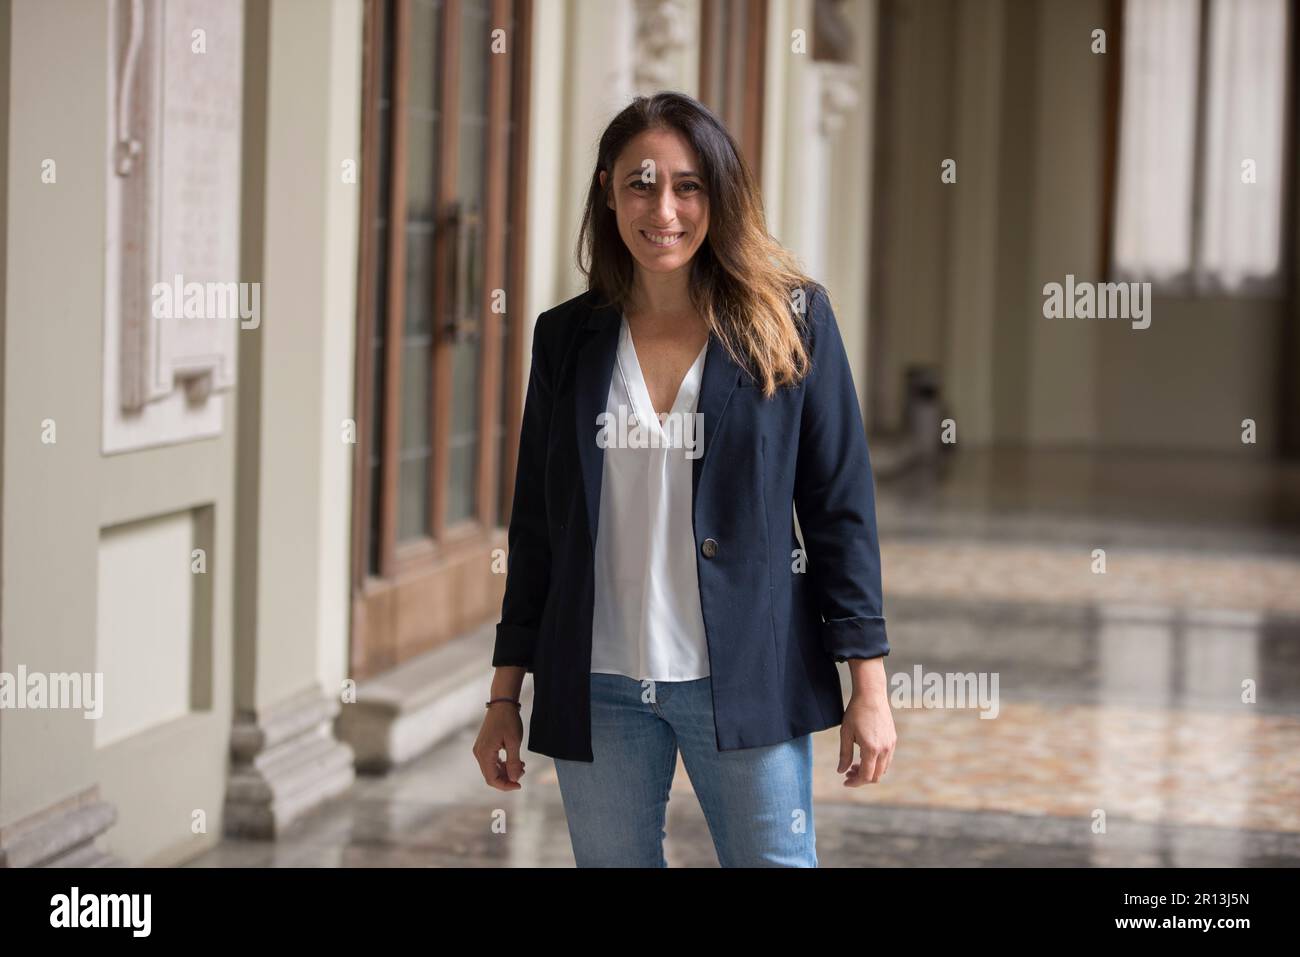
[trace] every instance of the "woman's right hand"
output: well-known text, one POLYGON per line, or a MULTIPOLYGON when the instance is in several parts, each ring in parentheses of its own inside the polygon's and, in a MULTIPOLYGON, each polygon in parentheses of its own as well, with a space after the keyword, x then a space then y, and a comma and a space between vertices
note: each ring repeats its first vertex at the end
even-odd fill
POLYGON ((486 782, 492 787, 502 790, 516 790, 521 788, 520 779, 525 771, 525 765, 520 756, 523 738, 523 726, 519 711, 512 703, 500 702, 489 706, 476 741, 472 750, 486 782), (504 749, 507 757, 502 761, 499 754, 504 749))

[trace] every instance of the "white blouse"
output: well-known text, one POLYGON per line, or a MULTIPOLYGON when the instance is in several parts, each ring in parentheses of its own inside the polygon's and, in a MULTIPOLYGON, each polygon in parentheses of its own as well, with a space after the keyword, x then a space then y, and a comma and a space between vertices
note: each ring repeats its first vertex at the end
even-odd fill
POLYGON ((709 676, 709 661, 699 594, 692 515, 692 481, 694 458, 702 454, 702 435, 695 416, 707 347, 707 342, 682 381, 667 422, 661 423, 654 412, 625 315, 606 407, 604 462, 595 555, 591 672, 621 674, 639 680, 684 681, 709 676))

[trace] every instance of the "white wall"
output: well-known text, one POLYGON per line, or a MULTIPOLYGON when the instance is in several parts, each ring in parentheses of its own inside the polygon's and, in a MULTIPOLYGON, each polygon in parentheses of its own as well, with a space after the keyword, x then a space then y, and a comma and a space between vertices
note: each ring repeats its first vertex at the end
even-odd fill
POLYGON ((219 840, 234 699, 251 709, 273 705, 314 684, 336 693, 347 667, 352 450, 342 428, 352 414, 358 188, 343 179, 343 162, 360 160, 361 0, 279 0, 264 12, 251 46, 269 53, 269 89, 252 103, 262 127, 250 150, 262 160, 245 166, 244 267, 240 280, 262 282, 262 326, 240 332, 240 383, 219 437, 101 456, 106 168, 109 140, 106 82, 110 65, 106 3, 15 2, 10 23, 11 87, 7 110, 3 357, 3 490, 0 669, 104 673, 106 718, 101 726, 71 711, 0 711, 0 827, 12 824, 97 787, 119 816, 99 845, 132 864, 171 864, 219 840), (242 680, 232 688, 236 570, 256 584, 247 599, 242 680), (241 509, 241 549, 251 548, 252 563, 241 569, 234 535, 236 502, 241 509), (191 544, 206 549, 207 570, 201 578, 190 574, 191 544), (242 423, 250 428, 236 496, 236 448, 242 423), (57 183, 41 183, 42 160, 57 160, 57 183), (48 420, 57 430, 57 444, 40 441, 48 420), (206 817, 207 832, 194 833, 195 812, 206 817))
MULTIPOLYGON (((205 811, 215 827, 224 790, 230 714, 230 676, 234 421, 229 415, 220 437, 105 457, 100 452, 104 346, 106 165, 109 158, 107 4, 59 0, 11 4, 10 37, 4 282, 3 573, 0 577, 0 669, 106 673, 105 708, 150 688, 156 698, 130 714, 119 711, 110 719, 122 733, 97 737, 95 722, 68 710, 0 711, 0 826, 7 826, 95 788, 117 809, 118 822, 99 843, 130 862, 169 863, 217 839, 191 830, 194 811, 205 811), (186 513, 197 516, 193 535, 209 551, 208 579, 195 593, 195 621, 181 622, 187 597, 168 594, 172 615, 148 624, 147 641, 173 641, 169 654, 142 658, 123 676, 118 645, 126 636, 98 631, 130 621, 121 594, 100 597, 101 531, 186 513), (41 182, 42 161, 56 161, 57 181, 41 182), (56 428, 57 442, 41 442, 47 421, 56 428), (194 650, 186 666, 178 646, 194 650)), ((192 581, 189 551, 168 557, 138 534, 145 525, 128 532, 131 557, 157 564, 155 587, 172 590, 192 581)), ((110 533, 107 558, 116 559, 110 533)))
POLYGON ((1106 21, 1106 0, 998 0, 977 4, 914 1, 895 4, 894 65, 882 145, 887 176, 876 199, 885 206, 876 246, 883 277, 874 302, 886 321, 884 401, 878 411, 885 428, 901 427, 902 372, 909 362, 937 363, 943 371, 945 398, 957 422, 958 444, 1203 451, 1269 456, 1278 446, 1281 366, 1276 360, 1287 305, 1284 301, 1155 298, 1151 328, 1136 331, 1124 322, 1043 319, 1043 284, 1100 277, 1107 59, 1090 51, 1091 30, 1106 21), (1248 416, 1262 423, 1258 446, 1242 447, 1239 422, 1248 416), (939 162, 950 155, 958 161, 958 183, 940 184, 939 162))
POLYGON ((331 0, 328 9, 313 0, 282 0, 272 5, 266 22, 267 72, 264 101, 249 107, 264 112, 263 144, 254 143, 245 162, 265 193, 246 194, 245 268, 263 283, 263 326, 241 341, 241 367, 247 370, 239 393, 249 435, 241 452, 240 600, 238 705, 249 710, 263 710, 317 684, 336 695, 346 671, 349 634, 352 445, 344 441, 344 422, 353 417, 356 266, 360 177, 344 181, 344 163, 360 161, 361 0, 331 0))

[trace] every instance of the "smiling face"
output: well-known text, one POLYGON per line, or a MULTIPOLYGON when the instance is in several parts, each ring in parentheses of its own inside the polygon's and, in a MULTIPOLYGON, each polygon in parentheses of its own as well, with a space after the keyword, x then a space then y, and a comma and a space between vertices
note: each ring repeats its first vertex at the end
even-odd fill
POLYGON ((645 130, 631 140, 616 161, 612 181, 603 170, 599 177, 603 188, 612 182, 607 205, 615 211, 619 233, 640 268, 655 273, 669 273, 688 265, 707 234, 709 215, 708 199, 697 157, 685 138, 675 130, 645 130))

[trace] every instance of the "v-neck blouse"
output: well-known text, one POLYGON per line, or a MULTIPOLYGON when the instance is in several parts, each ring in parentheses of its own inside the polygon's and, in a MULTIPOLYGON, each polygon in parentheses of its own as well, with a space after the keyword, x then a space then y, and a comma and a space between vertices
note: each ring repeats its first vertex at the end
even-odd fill
POLYGON ((606 443, 594 559, 594 599, 591 671, 624 675, 638 680, 679 681, 708 677, 710 670, 697 575, 692 514, 694 457, 701 452, 702 432, 694 422, 708 343, 685 374, 671 410, 673 422, 663 424, 656 418, 627 322, 624 315, 606 407, 606 443))

